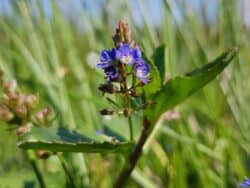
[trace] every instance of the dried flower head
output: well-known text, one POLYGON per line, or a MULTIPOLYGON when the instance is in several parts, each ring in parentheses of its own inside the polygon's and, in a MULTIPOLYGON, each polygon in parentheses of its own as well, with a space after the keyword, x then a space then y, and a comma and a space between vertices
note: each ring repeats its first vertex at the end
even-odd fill
POLYGON ((103 94, 106 93, 112 94, 118 92, 119 91, 118 87, 117 87, 111 83, 109 82, 104 84, 100 84, 100 86, 98 88, 99 90, 103 92, 103 94))
POLYGON ((14 117, 14 115, 10 110, 7 105, 2 104, 1 106, 0 104, 0 120, 5 121, 3 122, 7 122, 13 119, 14 117))
POLYGON ((21 126, 17 128, 16 133, 18 136, 21 136, 25 134, 30 131, 30 130, 32 126, 32 124, 31 123, 27 123, 23 125, 21 125, 21 126))
POLYGON ((116 47, 118 47, 122 44, 124 43, 128 43, 128 44, 132 42, 131 32, 129 26, 128 22, 125 20, 120 20, 118 24, 118 28, 117 26, 114 36, 113 34, 113 40, 116 47))
POLYGON ((8 82, 3 86, 3 87, 6 92, 8 93, 12 93, 16 91, 17 87, 17 81, 16 80, 12 80, 8 82))
POLYGON ((113 115, 114 114, 114 110, 110 109, 104 109, 100 111, 100 114, 103 115, 113 115))
POLYGON ((49 122, 51 122, 54 116, 50 108, 46 107, 39 111, 34 115, 34 119, 36 123, 44 125, 49 122))
POLYGON ((48 159, 51 155, 52 153, 50 151, 44 150, 39 150, 37 151, 36 152, 36 156, 41 159, 48 159))
MULTIPOLYGON (((18 85, 16 81, 17 80, 8 81, 10 82, 5 83, 2 78, 2 75, 0 75, 1 84, 0 85, 0 95, 1 99, 0 104, 0 121, 2 121, 6 122, 10 125, 16 125, 11 127, 11 128, 16 127, 16 134, 19 136, 29 131, 33 123, 37 123, 37 121, 35 122, 33 116, 34 118, 34 112, 37 107, 38 100, 36 96, 36 95, 28 93, 29 94, 24 94, 19 91, 18 90, 18 85)), ((50 120, 52 120, 52 114, 53 114, 51 110, 47 108, 40 110, 37 115, 36 113, 37 119, 35 119, 41 122, 44 123, 50 123, 50 120)))
POLYGON ((30 108, 34 108, 37 104, 38 100, 37 101, 37 96, 32 94, 28 94, 23 96, 23 101, 26 106, 30 108))

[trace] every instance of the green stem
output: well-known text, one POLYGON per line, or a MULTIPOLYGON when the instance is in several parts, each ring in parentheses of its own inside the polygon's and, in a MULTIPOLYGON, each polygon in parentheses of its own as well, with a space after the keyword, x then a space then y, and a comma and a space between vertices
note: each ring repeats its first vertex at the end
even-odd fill
POLYGON ((37 165, 35 160, 30 160, 30 163, 34 171, 38 181, 41 188, 46 188, 44 180, 42 175, 37 165))
POLYGON ((143 129, 141 133, 140 137, 134 149, 130 155, 129 156, 122 170, 114 184, 113 188, 120 188, 124 187, 126 182, 134 169, 142 153, 143 147, 149 136, 151 132, 151 122, 150 122, 145 118, 144 117, 143 125, 143 129))
POLYGON ((126 94, 127 105, 128 113, 127 117, 128 119, 129 128, 130 136, 130 140, 133 141, 134 140, 133 131, 133 125, 131 115, 131 111, 130 110, 131 108, 130 103, 130 99, 128 94, 126 94))
POLYGON ((133 125, 131 116, 129 116, 128 119, 129 126, 130 134, 130 140, 133 141, 134 140, 133 129, 133 125))
POLYGON ((68 181, 70 185, 70 187, 74 188, 77 186, 75 186, 73 177, 72 177, 70 172, 64 159, 62 155, 61 154, 57 154, 58 159, 59 159, 61 164, 66 176, 68 179, 68 181))
POLYGON ((128 89, 127 82, 126 78, 127 76, 125 68, 125 65, 121 63, 121 71, 123 88, 125 96, 126 103, 125 107, 126 105, 127 111, 128 111, 126 115, 128 119, 129 129, 130 135, 130 139, 132 142, 134 138, 133 135, 133 128, 131 114, 130 97, 128 91, 129 93, 128 89))
POLYGON ((38 167, 35 159, 34 152, 32 151, 28 151, 26 152, 25 153, 25 154, 28 158, 31 165, 35 174, 40 186, 40 188, 46 188, 45 182, 43 176, 38 167))

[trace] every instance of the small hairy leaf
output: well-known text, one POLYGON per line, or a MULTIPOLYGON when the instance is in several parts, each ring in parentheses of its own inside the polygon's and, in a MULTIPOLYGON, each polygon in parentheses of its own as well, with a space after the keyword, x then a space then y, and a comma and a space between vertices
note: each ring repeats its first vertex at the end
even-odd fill
POLYGON ((224 53, 210 63, 183 76, 178 76, 167 81, 161 89, 160 91, 155 94, 152 98, 156 103, 147 113, 155 122, 159 116, 164 112, 172 108, 177 105, 196 92, 203 87, 208 83, 214 79, 217 75, 223 71, 223 70, 229 63, 234 57, 237 53, 238 49, 237 48, 233 48, 224 53))
POLYGON ((30 132, 23 136, 18 144, 19 147, 23 149, 47 150, 55 152, 72 152, 95 153, 118 153, 116 152, 126 153, 130 151, 134 145, 132 142, 124 142, 126 141, 120 142, 116 137, 103 136, 99 134, 87 134, 83 135, 78 133, 74 131, 70 131, 63 128, 45 128, 33 127, 30 132))

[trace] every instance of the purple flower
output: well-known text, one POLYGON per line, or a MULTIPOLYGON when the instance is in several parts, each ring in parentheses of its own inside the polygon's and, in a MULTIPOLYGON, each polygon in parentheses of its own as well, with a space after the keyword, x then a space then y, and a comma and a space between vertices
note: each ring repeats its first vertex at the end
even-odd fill
POLYGON ((109 81, 109 82, 118 80, 119 76, 119 74, 117 68, 114 66, 111 66, 104 68, 104 73, 105 71, 107 81, 109 81))
POLYGON ((146 77, 148 74, 150 70, 150 66, 147 64, 141 59, 140 62, 135 64, 134 68, 134 72, 135 76, 141 80, 144 84, 148 83, 148 81, 146 77))
POLYGON ((116 56, 122 63, 127 64, 133 64, 138 61, 141 57, 141 52, 139 48, 138 47, 132 48, 127 44, 123 44, 116 52, 116 56))
POLYGON ((240 187, 244 188, 249 187, 250 187, 250 178, 247 178, 244 182, 240 183, 240 187))
POLYGON ((111 50, 103 50, 100 55, 100 63, 98 64, 97 65, 98 68, 102 68, 103 69, 108 67, 114 64, 116 57, 116 50, 114 48, 111 50))

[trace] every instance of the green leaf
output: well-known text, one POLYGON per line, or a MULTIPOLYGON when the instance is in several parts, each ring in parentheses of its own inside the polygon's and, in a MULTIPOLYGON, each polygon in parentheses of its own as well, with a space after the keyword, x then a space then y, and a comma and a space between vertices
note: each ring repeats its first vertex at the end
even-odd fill
POLYGON ((109 136, 110 137, 114 137, 121 142, 124 142, 125 140, 125 138, 121 135, 108 126, 104 125, 102 130, 103 134, 109 136))
POLYGON ((153 56, 152 54, 152 59, 158 70, 162 81, 163 83, 165 79, 165 45, 162 45, 160 46, 155 50, 153 56))
POLYGON ((154 94, 159 90, 160 90, 161 86, 161 79, 160 74, 156 66, 152 61, 148 59, 144 53, 142 55, 144 60, 150 65, 150 77, 152 77, 152 81, 148 84, 143 87, 145 92, 146 97, 148 98, 154 94))
POLYGON ((179 76, 171 79, 164 85, 160 91, 155 94, 152 99, 157 103, 151 108, 147 112, 148 116, 155 122, 159 116, 164 112, 172 108, 177 105, 196 92, 203 87, 208 83, 214 79, 217 75, 223 71, 223 70, 235 56, 239 50, 237 48, 233 48, 224 53, 220 56, 210 63, 198 69, 186 74, 185 76, 179 76))
POLYGON ((118 153, 116 152, 126 153, 131 151, 134 145, 134 142, 124 142, 126 141, 121 142, 115 137, 104 136, 101 134, 94 134, 92 133, 83 135, 78 133, 75 131, 70 131, 63 128, 40 128, 34 126, 27 134, 23 136, 18 144, 19 147, 23 149, 47 150, 55 152, 72 152, 95 153, 118 153))

